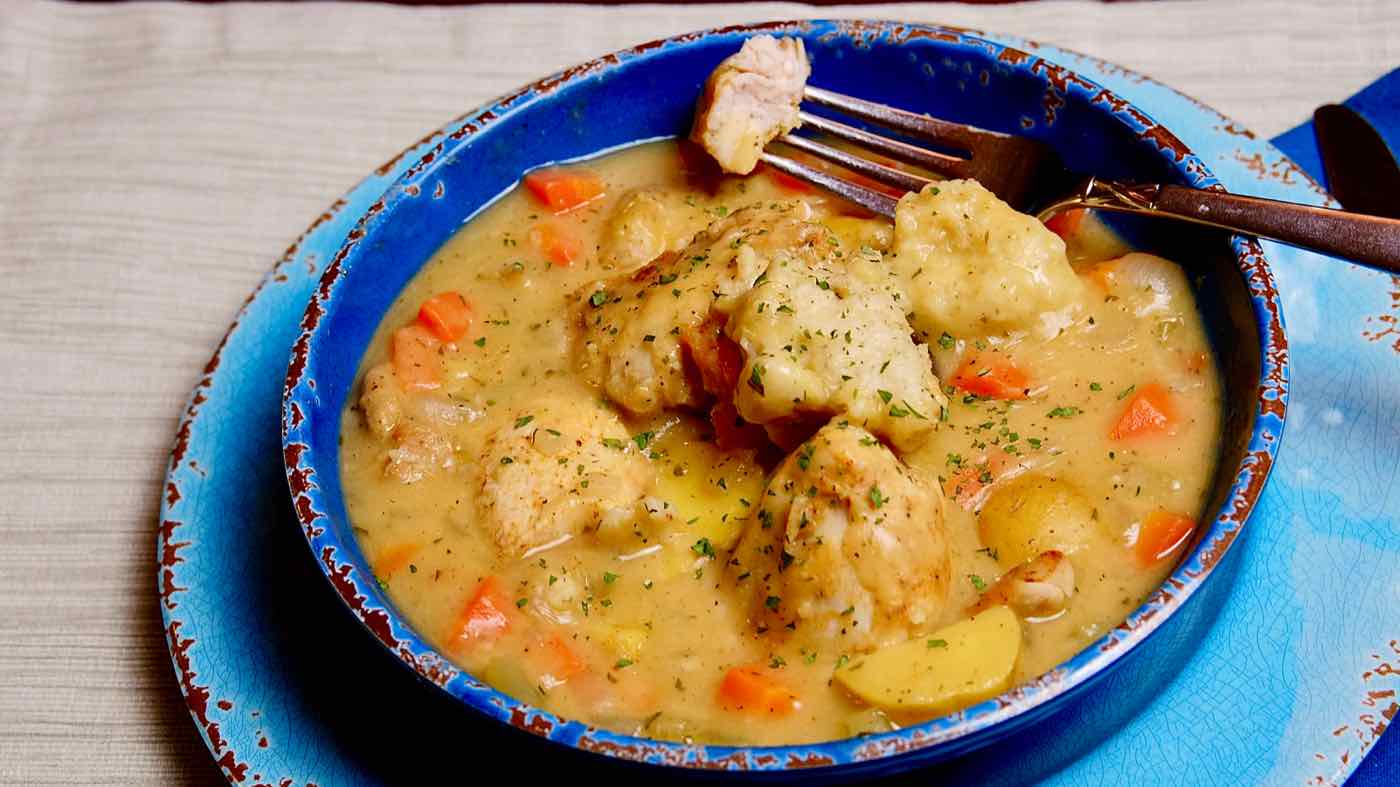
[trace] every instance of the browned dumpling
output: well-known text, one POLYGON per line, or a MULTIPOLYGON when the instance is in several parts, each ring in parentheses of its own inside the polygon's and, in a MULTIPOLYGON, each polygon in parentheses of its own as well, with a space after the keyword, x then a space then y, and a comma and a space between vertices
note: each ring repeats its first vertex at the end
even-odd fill
POLYGON ((640 455, 620 419, 598 403, 550 393, 511 409, 483 441, 475 490, 479 520, 505 557, 518 557, 535 548, 563 541, 607 522, 634 516, 655 477, 646 459, 640 455))
POLYGON ((709 78, 699 105, 691 138, 707 150, 726 172, 748 174, 756 167, 759 155, 766 143, 799 126, 798 107, 811 69, 801 40, 760 35, 747 40, 739 51, 722 62, 709 78))
POLYGON ((710 226, 679 253, 668 255, 634 273, 598 282, 580 289, 572 314, 578 337, 576 363, 583 376, 616 403, 636 415, 653 414, 667 408, 700 406, 705 400, 702 382, 687 356, 686 344, 712 318, 723 320, 738 298, 750 289, 775 256, 813 255, 827 239, 826 229, 807 221, 812 211, 802 202, 778 202, 744 208, 710 226))
POLYGON ((731 578, 752 593, 754 622, 763 631, 783 631, 792 624, 810 635, 838 640, 842 648, 864 650, 903 639, 917 629, 935 624, 945 616, 951 572, 951 549, 944 522, 944 500, 936 482, 919 470, 904 465, 869 432, 838 417, 786 458, 771 480, 755 515, 731 559, 731 578))

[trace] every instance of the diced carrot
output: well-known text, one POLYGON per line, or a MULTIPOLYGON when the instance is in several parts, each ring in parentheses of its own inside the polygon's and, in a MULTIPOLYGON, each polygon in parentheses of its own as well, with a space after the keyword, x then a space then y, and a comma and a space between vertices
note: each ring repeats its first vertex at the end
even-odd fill
POLYGON ((715 443, 721 450, 760 449, 768 443, 767 434, 761 426, 744 421, 733 404, 726 400, 720 400, 713 405, 710 411, 710 418, 715 434, 715 443))
POLYGON ((1136 562, 1143 567, 1150 567, 1175 552, 1187 539, 1195 527, 1195 521, 1188 516, 1164 510, 1156 510, 1141 523, 1136 542, 1133 549, 1136 562))
POLYGON ((1109 435, 1116 440, 1174 432, 1175 420, 1175 409, 1169 392, 1160 384, 1150 383, 1137 389, 1109 435))
POLYGON ((706 391, 721 399, 729 398, 737 385, 738 379, 744 365, 743 352, 739 345, 721 332, 722 320, 710 319, 696 327, 683 329, 680 340, 689 352, 690 358, 700 373, 702 385, 706 391))
POLYGON ((480 582, 454 622, 447 638, 450 647, 458 648, 475 646, 493 641, 509 630, 511 623, 509 610, 511 605, 500 586, 500 581, 494 576, 489 576, 480 582))
POLYGON ((382 579, 386 579, 409 564, 411 560, 422 547, 421 543, 408 542, 391 547, 375 557, 373 566, 376 576, 382 579))
POLYGON ((391 342, 391 364, 395 375, 406 391, 435 390, 440 384, 441 371, 437 353, 440 343, 436 336, 420 324, 415 323, 400 328, 393 334, 391 342))
POLYGON ((558 224, 554 223, 541 223, 530 229, 530 240, 537 251, 553 264, 560 267, 569 267, 582 255, 582 242, 577 236, 558 224))
POLYGON ((733 667, 725 674, 718 691, 720 705, 726 709, 785 716, 801 706, 797 695, 760 667, 754 666, 733 667))
POLYGON ((540 643, 539 649, 545 670, 555 681, 564 682, 585 671, 588 665, 560 635, 554 634, 540 643))
POLYGON ((1073 209, 1059 212, 1045 222, 1045 226, 1063 239, 1067 240, 1076 233, 1083 221, 1086 213, 1085 209, 1073 209))
POLYGON ((468 334, 472 324, 472 312, 470 304, 462 294, 450 291, 438 294, 428 299, 421 305, 418 316, 419 321, 439 339, 445 342, 455 342, 468 334))
POLYGON ((587 170, 572 168, 548 168, 531 172, 525 176, 524 182, 535 198, 557 215, 573 210, 603 196, 605 191, 605 185, 601 178, 587 170))
POLYGON ((1030 386, 1028 375, 1008 358, 1000 353, 972 353, 966 357, 951 379, 951 384, 960 389, 978 396, 1006 400, 1026 398, 1029 394, 1030 386))

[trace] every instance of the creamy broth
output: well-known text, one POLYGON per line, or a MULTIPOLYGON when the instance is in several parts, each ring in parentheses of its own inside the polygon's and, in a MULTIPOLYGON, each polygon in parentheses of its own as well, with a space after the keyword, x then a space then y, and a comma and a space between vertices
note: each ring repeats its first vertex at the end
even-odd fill
MULTIPOLYGON (((579 372, 577 326, 570 314, 604 281, 629 269, 604 269, 605 233, 619 231, 613 214, 635 188, 659 188, 674 231, 687 236, 748 204, 805 200, 848 260, 889 242, 890 222, 858 216, 821 192, 799 191, 766 173, 701 182, 685 172, 676 144, 662 141, 611 154, 585 165, 606 185, 601 196, 558 216, 523 188, 512 192, 464 226, 405 289, 383 320, 363 360, 360 385, 343 417, 342 475, 348 511, 361 546, 396 605, 422 635, 470 672, 520 700, 603 727, 650 737, 730 744, 778 744, 825 740, 894 728, 937 713, 871 708, 832 675, 876 648, 849 646, 804 626, 764 632, 754 613, 753 591, 735 577, 730 551, 756 523, 768 480, 787 453, 773 444, 720 450, 705 408, 670 407, 642 419, 628 414, 579 372), (626 495, 639 484, 652 517, 591 523, 570 539, 505 551, 480 514, 481 475, 523 461, 507 440, 528 432, 529 445, 574 439, 574 425, 620 420, 624 431, 590 435, 604 446, 579 459, 575 475, 588 494, 626 495), (430 347, 435 387, 409 391, 388 371, 395 332, 418 319, 420 303, 445 291, 463 294, 470 303, 471 326, 460 340, 430 347), (783 712, 726 706, 720 684, 740 665, 754 665, 797 700, 783 712), (555 264, 546 226, 582 241, 568 265, 555 264), (474 620, 492 631, 489 637, 462 638, 474 620), (465 611, 485 599, 491 615, 469 620, 465 611), (627 455, 626 472, 612 472, 612 451, 627 455)), ((1163 511, 1193 519, 1200 515, 1218 452, 1222 396, 1205 332, 1183 272, 1171 262, 1128 252, 1092 218, 1068 235, 1068 255, 1082 288, 1072 315, 1028 329, 922 335, 948 405, 923 415, 937 424, 930 438, 898 459, 941 487, 951 569, 942 610, 904 632, 914 640, 966 617, 983 592, 1022 560, 983 541, 978 512, 1015 510, 1020 503, 997 494, 1045 478, 1071 489, 1093 529, 1071 555, 1074 592, 1062 614, 1023 620, 1012 683, 1031 680, 1114 627, 1160 583, 1180 552, 1177 543, 1144 560, 1145 531, 1160 527, 1163 511), (976 354, 1008 360, 1030 380, 1016 399, 976 396, 955 385, 963 359, 976 354), (1114 438, 1124 413, 1148 391, 1169 391, 1171 424, 1165 435, 1114 438)), ((525 478, 552 470, 521 466, 525 478)))

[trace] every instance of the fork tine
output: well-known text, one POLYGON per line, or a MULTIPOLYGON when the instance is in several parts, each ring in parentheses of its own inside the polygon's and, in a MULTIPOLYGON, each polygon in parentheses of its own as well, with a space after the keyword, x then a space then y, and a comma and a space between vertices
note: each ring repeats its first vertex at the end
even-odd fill
POLYGON ((843 198, 893 220, 897 201, 888 195, 860 186, 794 160, 764 150, 760 156, 761 160, 775 169, 830 191, 843 198))
POLYGON ((933 180, 921 176, 901 171, 829 146, 806 137, 786 133, 778 141, 886 184, 905 191, 918 191, 933 180))
POLYGON ((968 177, 970 173, 967 159, 925 149, 805 112, 800 112, 799 116, 803 127, 817 130, 911 164, 954 178, 968 177))
POLYGON ((804 99, 932 143, 960 148, 971 156, 975 155, 976 143, 980 140, 994 140, 1012 139, 1009 135, 954 123, 810 86, 804 88, 804 99))

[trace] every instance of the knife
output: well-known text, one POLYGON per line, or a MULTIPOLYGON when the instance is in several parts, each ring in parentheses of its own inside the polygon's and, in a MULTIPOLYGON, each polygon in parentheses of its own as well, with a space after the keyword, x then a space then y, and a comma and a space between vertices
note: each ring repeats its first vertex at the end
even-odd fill
POLYGON ((1315 131, 1330 191, 1346 210, 1391 218, 1400 218, 1400 166, 1379 133, 1359 114, 1344 105, 1329 104, 1317 108, 1313 117, 1315 131))

